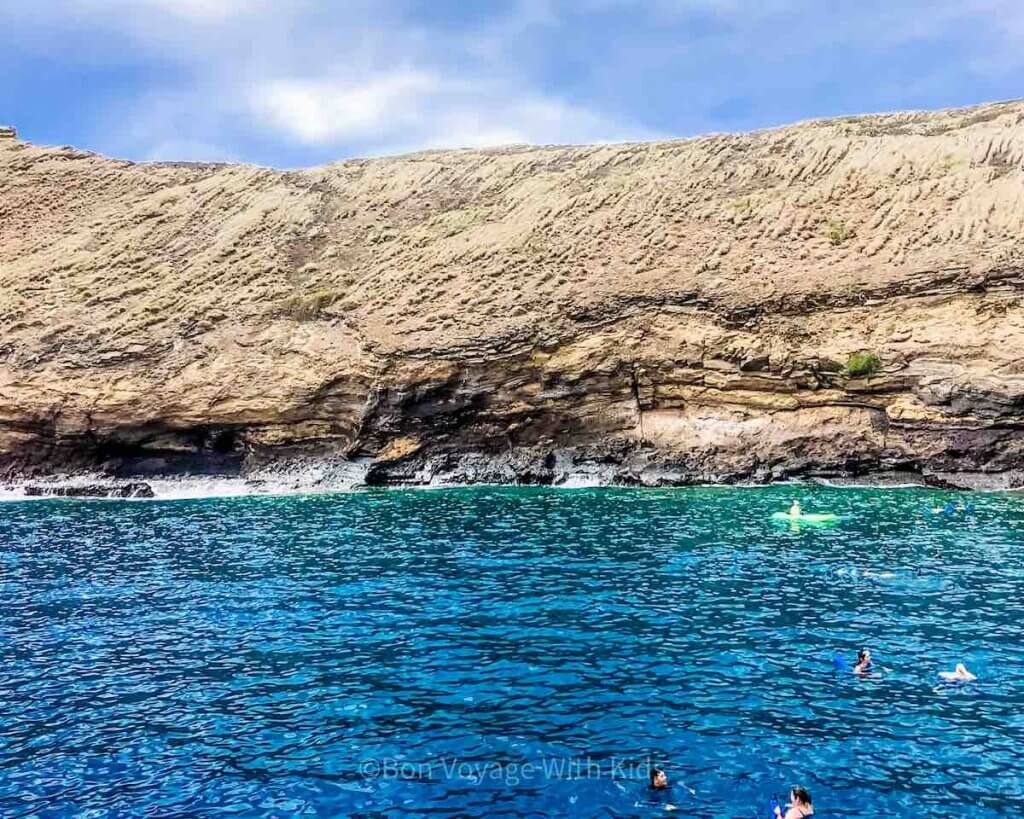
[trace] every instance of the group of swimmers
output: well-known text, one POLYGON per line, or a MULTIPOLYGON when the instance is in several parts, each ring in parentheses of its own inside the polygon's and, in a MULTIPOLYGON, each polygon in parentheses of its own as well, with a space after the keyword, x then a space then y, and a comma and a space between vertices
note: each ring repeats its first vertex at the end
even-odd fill
MULTIPOLYGON (((962 514, 970 514, 974 512, 974 507, 972 503, 963 503, 959 504, 953 501, 949 501, 944 504, 929 507, 930 511, 936 515, 943 514, 947 515, 962 514)), ((802 513, 802 508, 799 500, 793 500, 788 514, 792 517, 800 517, 802 513)))
MULTIPOLYGON (((810 792, 803 786, 795 785, 790 789, 789 801, 785 806, 781 805, 773 797, 772 804, 772 811, 776 819, 805 819, 814 815, 814 807, 810 792)), ((948 682, 955 683, 976 681, 977 677, 967 669, 963 663, 958 663, 953 672, 947 671, 939 672, 939 677, 948 682)), ((870 650, 865 647, 858 650, 856 662, 851 670, 860 676, 873 674, 874 668, 870 650)), ((669 781, 664 770, 653 766, 650 771, 650 787, 653 792, 660 794, 668 793, 669 781)), ((955 504, 950 503, 943 507, 936 507, 932 512, 949 514, 972 511, 970 505, 958 508, 955 504)), ((804 515, 799 501, 794 500, 788 512, 789 518, 798 519, 804 515)), ((666 805, 667 810, 675 810, 674 806, 666 805)), ((843 660, 843 667, 850 668, 843 660)))
MULTIPOLYGON (((953 672, 945 671, 939 672, 939 677, 948 682, 969 682, 977 680, 977 676, 970 672, 963 663, 958 663, 953 672)), ((857 655, 857 661, 853 668, 854 673, 862 675, 871 674, 874 670, 870 651, 866 648, 861 648, 857 655)))
MULTIPOLYGON (((945 671, 939 672, 939 677, 947 682, 969 682, 974 681, 978 678, 967 669, 963 663, 958 663, 953 671, 945 671)), ((854 673, 864 675, 873 672, 870 651, 863 647, 858 653, 857 661, 853 669, 854 673)), ((967 504, 959 506, 951 501, 944 506, 933 507, 932 512, 936 514, 946 514, 969 513, 973 511, 973 505, 967 504)), ((801 505, 798 500, 794 500, 787 515, 795 520, 803 516, 801 505)))
MULTIPOLYGON (((805 819, 815 814, 811 795, 805 787, 795 785, 790 789, 789 802, 784 806, 780 805, 776 799, 772 799, 772 812, 777 819, 805 819)), ((661 793, 667 792, 669 785, 668 777, 664 770, 653 766, 650 771, 650 787, 653 791, 661 793)), ((667 805, 667 810, 673 810, 675 806, 667 805)))
MULTIPOLYGON (((814 814, 813 802, 809 791, 803 786, 795 785, 790 789, 789 802, 783 807, 774 798, 772 802, 772 811, 776 819, 806 819, 814 814)), ((940 672, 939 676, 946 682, 956 683, 976 681, 977 677, 967 669, 963 663, 958 663, 952 672, 940 672)), ((852 669, 853 673, 860 675, 868 675, 875 671, 870 650, 865 647, 858 650, 856 663, 852 669)), ((667 793, 669 786, 669 780, 664 770, 653 766, 650 771, 650 789, 657 794, 667 793)), ((675 810, 675 806, 667 804, 666 810, 675 810)))

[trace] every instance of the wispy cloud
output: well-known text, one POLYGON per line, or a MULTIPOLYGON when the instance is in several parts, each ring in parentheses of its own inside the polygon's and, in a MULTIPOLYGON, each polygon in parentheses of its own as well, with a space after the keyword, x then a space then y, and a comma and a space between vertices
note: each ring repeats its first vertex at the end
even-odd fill
POLYGON ((274 4, 261 0, 55 0, 43 15, 20 15, 20 25, 34 29, 39 47, 45 49, 48 34, 69 60, 105 40, 110 43, 111 61, 150 58, 171 68, 165 81, 156 76, 144 93, 109 104, 102 116, 116 137, 108 138, 109 150, 147 158, 173 158, 166 153, 185 147, 193 158, 208 150, 214 159, 245 152, 219 146, 256 139, 344 155, 433 147, 481 146, 520 141, 563 142, 641 138, 654 133, 629 117, 615 117, 538 89, 505 48, 508 38, 536 26, 558 24, 544 0, 528 0, 468 25, 456 18, 448 26, 402 14, 399 2, 347 3, 343 13, 326 4, 303 0, 274 4))
POLYGON ((218 23, 253 10, 262 5, 258 0, 72 0, 70 6, 81 14, 96 17, 106 15, 113 17, 116 24, 123 17, 130 18, 139 14, 145 15, 152 13, 164 14, 172 18, 179 18, 203 24, 218 23))
POLYGON ((343 71, 338 79, 275 79, 253 88, 249 95, 249 107, 257 117, 264 117, 269 124, 287 136, 312 144, 327 144, 348 139, 362 139, 414 126, 424 115, 424 109, 441 87, 439 77, 425 71, 400 70, 356 80, 345 77, 343 71))
POLYGON ((656 134, 639 126, 624 126, 585 108, 515 88, 503 88, 499 80, 466 80, 450 75, 404 69, 352 80, 339 70, 337 79, 273 80, 253 88, 248 95, 249 108, 256 120, 263 119, 284 136, 313 146, 358 142, 371 154, 434 147, 479 147, 513 143, 564 143, 649 138, 656 134))
POLYGON ((747 128, 826 114, 958 104, 1011 95, 1022 84, 1024 7, 1020 0, 864 0, 860 3, 824 4, 815 0, 515 0, 500 4, 382 0, 51 0, 42 4, 0 0, 0 75, 24 75, 0 88, 0 106, 44 125, 60 139, 135 158, 244 158, 282 166, 429 147, 609 141, 747 128))

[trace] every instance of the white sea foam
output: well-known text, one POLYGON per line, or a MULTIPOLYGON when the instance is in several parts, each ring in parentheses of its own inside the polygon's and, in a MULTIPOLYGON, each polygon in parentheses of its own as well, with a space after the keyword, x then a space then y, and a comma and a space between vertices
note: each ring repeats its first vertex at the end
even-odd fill
POLYGON ((598 476, 584 473, 568 475, 565 480, 557 484, 558 488, 572 489, 597 488, 606 485, 607 481, 602 481, 598 476))
POLYGON ((152 488, 155 498, 130 498, 137 502, 230 497, 336 493, 354 490, 362 486, 366 472, 366 464, 358 461, 342 461, 308 462, 304 461, 275 465, 272 469, 256 470, 244 477, 219 476, 149 477, 129 478, 118 480, 103 475, 87 473, 0 484, 0 501, 27 501, 53 499, 54 495, 26 496, 25 489, 29 486, 43 487, 48 490, 101 485, 113 489, 129 482, 144 482, 152 488))
MULTIPOLYGON (((56 488, 95 485, 118 487, 130 481, 146 482, 153 490, 155 498, 132 498, 136 502, 230 497, 323 494, 354 491, 363 488, 369 460, 302 460, 275 464, 250 472, 244 477, 218 476, 142 477, 116 480, 104 475, 83 473, 75 475, 0 483, 0 502, 43 500, 54 496, 25 496, 25 488, 30 485, 56 488)), ((610 485, 608 476, 586 471, 572 471, 552 486, 558 489, 581 489, 598 488, 610 485)), ((463 483, 424 473, 416 477, 424 483, 409 485, 410 489, 447 489, 468 486, 463 483)), ((761 483, 734 484, 703 484, 705 488, 741 488, 760 489, 766 486, 761 483)), ((920 484, 901 484, 881 483, 879 489, 921 488, 920 484)), ((835 488, 864 489, 864 485, 815 481, 835 488)), ((774 486, 786 485, 807 486, 809 482, 797 480, 773 481, 774 486)), ((496 482, 495 486, 509 485, 496 482)))

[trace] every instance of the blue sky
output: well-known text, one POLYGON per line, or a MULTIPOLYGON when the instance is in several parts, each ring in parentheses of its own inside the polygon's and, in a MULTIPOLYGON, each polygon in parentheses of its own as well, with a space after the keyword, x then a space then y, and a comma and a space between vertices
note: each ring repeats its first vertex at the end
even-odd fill
POLYGON ((432 148, 514 143, 576 143, 688 136, 713 131, 749 130, 814 117, 866 112, 955 106, 1024 95, 1024 0, 507 0, 503 3, 457 0, 0 0, 0 124, 15 124, 24 138, 47 144, 71 144, 125 158, 240 160, 281 167, 305 166, 338 159, 432 148))

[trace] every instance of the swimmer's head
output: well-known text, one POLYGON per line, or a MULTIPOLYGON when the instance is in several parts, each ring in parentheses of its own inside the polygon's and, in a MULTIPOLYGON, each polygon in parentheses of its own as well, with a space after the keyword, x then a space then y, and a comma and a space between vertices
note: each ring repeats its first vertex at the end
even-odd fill
POLYGON ((653 766, 650 771, 650 787, 657 790, 668 788, 668 780, 664 770, 653 766))
POLYGON ((812 803, 811 795, 807 789, 801 786, 794 785, 791 790, 790 797, 791 803, 801 807, 810 807, 812 803))
POLYGON ((866 648, 862 648, 858 651, 857 658, 857 663, 859 664, 866 663, 864 662, 870 663, 871 657, 870 651, 866 648))

